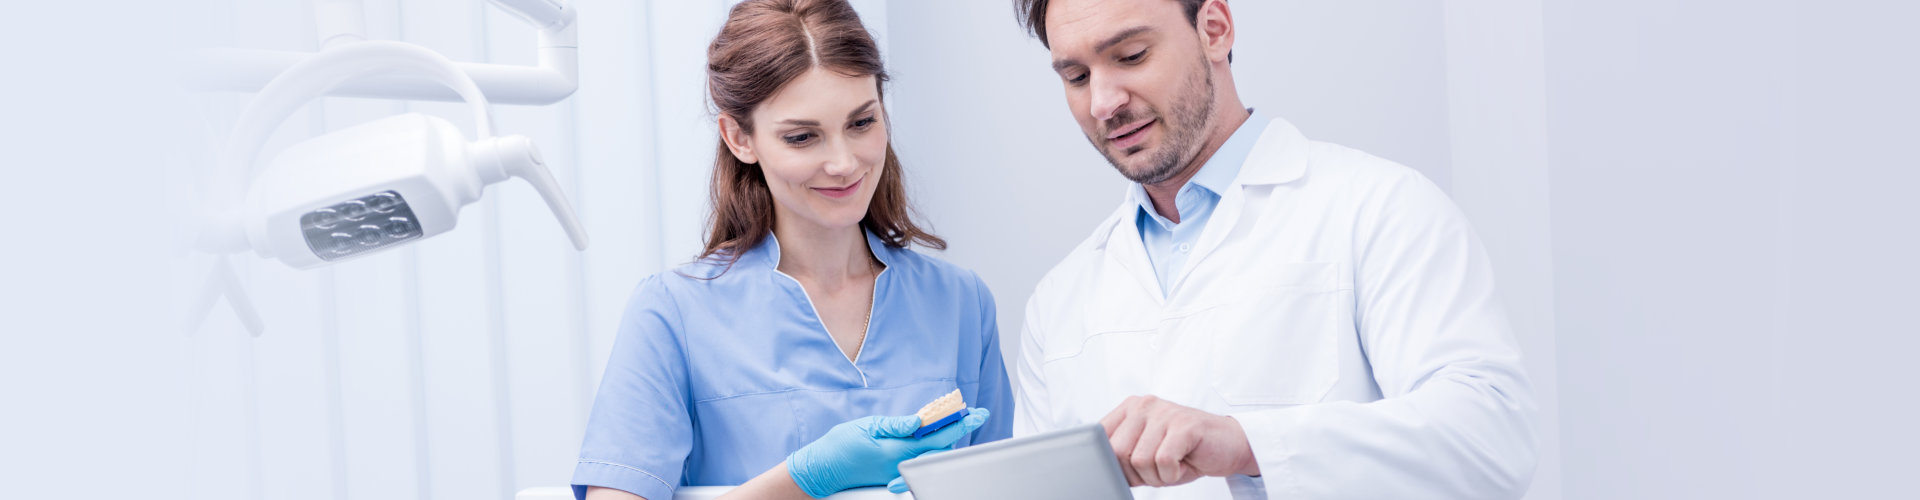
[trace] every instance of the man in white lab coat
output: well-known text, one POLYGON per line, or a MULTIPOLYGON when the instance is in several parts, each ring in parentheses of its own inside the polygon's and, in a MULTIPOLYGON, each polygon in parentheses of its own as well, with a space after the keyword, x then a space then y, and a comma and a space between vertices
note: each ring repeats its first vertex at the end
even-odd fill
POLYGON ((1095 147, 1134 184, 1124 203, 1040 282, 1028 305, 1016 374, 1016 434, 1030 434, 1098 421, 1104 425, 1128 479, 1142 498, 1517 498, 1524 493, 1534 469, 1533 400, 1517 347, 1496 294, 1487 257, 1462 214, 1434 184, 1409 168, 1344 147, 1309 140, 1288 123, 1242 105, 1229 67, 1236 27, 1224 0, 1014 0, 1022 21, 1049 49, 1072 113, 1095 147))

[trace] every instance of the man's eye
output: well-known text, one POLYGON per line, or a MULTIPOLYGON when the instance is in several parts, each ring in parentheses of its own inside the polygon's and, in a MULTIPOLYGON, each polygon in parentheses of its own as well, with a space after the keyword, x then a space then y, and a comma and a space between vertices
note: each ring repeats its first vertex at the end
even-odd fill
POLYGON ((1121 61, 1127 63, 1135 63, 1143 59, 1147 52, 1146 50, 1142 50, 1134 54, 1122 58, 1121 61))
POLYGON ((791 145, 798 145, 807 142, 813 138, 814 134, 810 133, 802 133, 800 134, 796 134, 784 136, 783 138, 785 142, 791 145))
POLYGON ((1088 77, 1088 73, 1080 73, 1070 77, 1066 81, 1070 84, 1077 85, 1085 82, 1088 77))

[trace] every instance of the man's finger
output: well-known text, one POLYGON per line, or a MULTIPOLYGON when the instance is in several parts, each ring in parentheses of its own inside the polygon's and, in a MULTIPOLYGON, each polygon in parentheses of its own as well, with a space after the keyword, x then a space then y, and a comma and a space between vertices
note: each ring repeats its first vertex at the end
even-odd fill
POLYGON ((1128 476, 1130 484, 1137 485, 1146 483, 1140 482, 1140 477, 1130 461, 1131 456, 1145 424, 1145 419, 1135 417, 1118 422, 1109 434, 1110 444, 1113 449, 1116 458, 1120 463, 1124 473, 1128 476))
POLYGON ((1146 423, 1146 419, 1138 417, 1133 417, 1120 422, 1109 433, 1110 444, 1117 457, 1124 461, 1128 459, 1136 446, 1146 423))
POLYGON ((1129 457, 1131 465, 1144 483, 1151 486, 1164 486, 1166 481, 1156 463, 1157 451, 1165 437, 1168 429, 1164 419, 1145 417, 1139 419, 1146 420, 1141 433, 1129 457))
POLYGON ((1123 458, 1116 458, 1116 462, 1118 462, 1124 476, 1126 476, 1129 486, 1141 486, 1145 485, 1127 459, 1123 458))
POLYGON ((1204 474, 1191 464, 1184 461, 1180 463, 1182 479, 1168 484, 1171 486, 1185 484, 1205 476, 1204 474))
POLYGON ((1158 444, 1155 451, 1154 460, 1158 475, 1163 485, 1172 485, 1183 484, 1192 480, 1198 476, 1194 468, 1185 461, 1188 455, 1193 452, 1198 442, 1194 427, 1190 426, 1183 426, 1169 430, 1158 444))
POLYGON ((1100 420, 1103 429, 1109 437, 1112 437, 1118 425, 1126 419, 1130 411, 1131 398, 1112 410, 1100 420))

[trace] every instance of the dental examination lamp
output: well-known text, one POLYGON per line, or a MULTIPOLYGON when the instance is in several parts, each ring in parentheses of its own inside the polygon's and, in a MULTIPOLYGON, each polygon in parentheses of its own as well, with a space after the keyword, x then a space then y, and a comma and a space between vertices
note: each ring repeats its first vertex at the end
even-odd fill
MULTIPOLYGON (((399 41, 351 41, 335 44, 296 61, 272 79, 244 109, 220 156, 215 199, 194 246, 216 257, 203 288, 189 310, 188 332, 197 330, 218 298, 224 295, 251 334, 259 336, 265 327, 232 268, 231 255, 247 251, 303 270, 371 255, 452 230, 462 208, 480 200, 485 187, 512 178, 524 179, 542 197, 577 251, 586 249, 586 232, 532 142, 524 136, 494 137, 485 94, 469 72, 474 65, 460 65, 429 49, 399 41), (320 96, 367 93, 366 81, 387 82, 410 98, 437 98, 423 89, 427 83, 449 90, 467 103, 475 119, 477 138, 469 142, 455 125, 441 118, 412 113, 383 118, 316 137, 286 148, 255 176, 253 166, 265 141, 282 122, 307 103, 320 96)), ((572 11, 566 11, 564 31, 571 32, 572 11)))
MULTIPOLYGON (((460 209, 479 200, 484 187, 514 177, 528 181, 555 215, 576 249, 584 250, 588 240, 566 199, 531 142, 523 136, 484 138, 468 142, 454 125, 442 119, 411 112, 370 122, 304 141, 287 149, 252 183, 242 208, 245 247, 264 258, 275 258, 295 268, 304 269, 369 255, 454 229, 460 209)), ((227 234, 224 249, 237 249, 241 233, 227 234)))

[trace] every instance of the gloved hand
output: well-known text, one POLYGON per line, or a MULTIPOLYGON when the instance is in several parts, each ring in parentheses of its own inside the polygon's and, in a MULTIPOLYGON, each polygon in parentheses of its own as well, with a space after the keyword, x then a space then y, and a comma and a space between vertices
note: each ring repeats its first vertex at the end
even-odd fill
POLYGON ((982 426, 990 415, 984 408, 972 408, 968 416, 956 423, 917 439, 911 437, 921 424, 917 416, 870 416, 836 425, 820 438, 796 451, 787 460, 788 471, 796 484, 809 496, 821 498, 849 488, 884 485, 897 478, 899 463, 932 451, 949 448, 961 438, 982 426))
MULTIPOLYGON (((903 493, 907 493, 911 491, 909 487, 905 482, 904 477, 896 477, 887 484, 887 488, 889 492, 897 494, 903 493)), ((919 456, 924 457, 944 452, 950 450, 942 449, 925 452, 919 456)))

